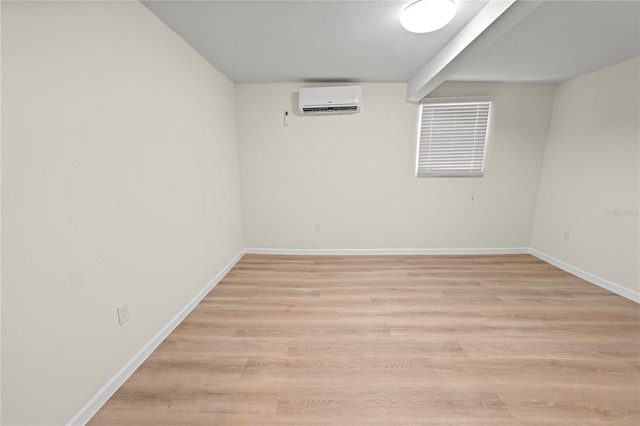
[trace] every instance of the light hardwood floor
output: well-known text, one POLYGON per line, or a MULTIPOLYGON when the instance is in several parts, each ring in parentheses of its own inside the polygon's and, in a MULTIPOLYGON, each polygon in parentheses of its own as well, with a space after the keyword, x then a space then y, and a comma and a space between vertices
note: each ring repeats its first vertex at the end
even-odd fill
POLYGON ((246 255, 93 418, 90 425, 130 424, 277 425, 640 425, 640 306, 527 255, 483 256, 282 256, 246 255))

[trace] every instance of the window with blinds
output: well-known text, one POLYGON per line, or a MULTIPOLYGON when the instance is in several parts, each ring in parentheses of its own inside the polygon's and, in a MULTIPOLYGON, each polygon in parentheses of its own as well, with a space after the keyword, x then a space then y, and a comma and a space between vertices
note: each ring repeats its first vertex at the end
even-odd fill
POLYGON ((416 171, 416 177, 476 177, 483 176, 485 151, 489 115, 491 100, 485 97, 474 97, 472 98, 438 98, 424 99, 421 104, 420 122, 416 171))

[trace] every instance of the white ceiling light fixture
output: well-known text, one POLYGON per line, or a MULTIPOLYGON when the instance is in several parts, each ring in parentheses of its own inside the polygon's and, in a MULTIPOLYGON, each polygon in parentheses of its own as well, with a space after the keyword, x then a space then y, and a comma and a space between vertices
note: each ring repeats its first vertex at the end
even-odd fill
POLYGON ((420 0, 406 7, 401 16, 401 24, 406 30, 415 33, 425 33, 437 30, 445 26, 452 20, 456 13, 457 7, 453 0, 420 0))

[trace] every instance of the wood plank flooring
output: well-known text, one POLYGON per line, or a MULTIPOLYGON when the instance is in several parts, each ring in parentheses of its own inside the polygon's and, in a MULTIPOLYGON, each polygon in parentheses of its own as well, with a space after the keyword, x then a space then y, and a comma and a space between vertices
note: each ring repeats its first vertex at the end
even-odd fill
POLYGON ((640 425, 640 306, 527 255, 473 256, 282 256, 246 255, 92 419, 91 425, 599 425, 640 425))

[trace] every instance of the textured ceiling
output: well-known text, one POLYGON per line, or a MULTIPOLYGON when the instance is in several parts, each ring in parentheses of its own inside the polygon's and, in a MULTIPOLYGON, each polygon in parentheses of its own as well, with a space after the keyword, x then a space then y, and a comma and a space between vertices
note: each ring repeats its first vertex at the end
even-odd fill
POLYGON ((640 55, 640 1, 547 1, 512 30, 486 50, 475 60, 453 75, 448 79, 460 81, 535 82, 561 82, 623 61, 640 55))
MULTIPOLYGON (((217 68, 236 83, 315 82, 407 82, 448 43, 488 1, 458 1, 459 12, 450 25, 433 33, 412 35, 399 25, 399 14, 411 1, 304 1, 185 1, 143 1, 145 5, 217 68)), ((558 82, 640 55, 640 1, 565 1, 549 0, 476 58, 454 73, 449 80, 461 81, 558 82)))
POLYGON ((304 1, 144 1, 145 5, 230 79, 238 83, 254 83, 320 81, 406 82, 433 56, 485 5, 487 1, 459 1, 459 12, 450 25, 430 34, 412 34, 403 29, 399 21, 400 12, 413 1, 304 1))

